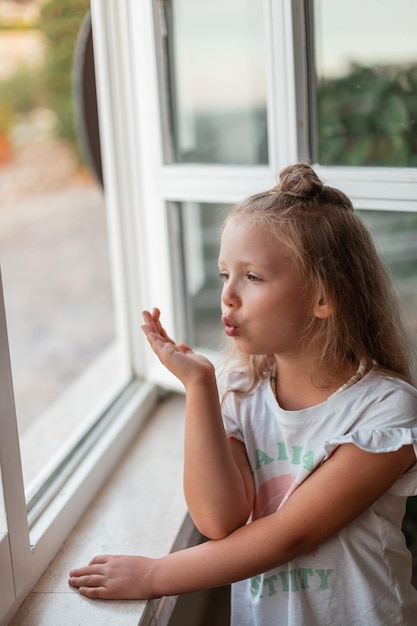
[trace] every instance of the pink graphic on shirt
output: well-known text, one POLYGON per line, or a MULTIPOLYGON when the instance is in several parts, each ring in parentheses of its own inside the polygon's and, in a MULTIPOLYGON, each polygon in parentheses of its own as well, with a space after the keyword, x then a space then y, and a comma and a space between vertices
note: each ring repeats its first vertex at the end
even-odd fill
POLYGON ((275 513, 281 505, 299 485, 295 481, 295 477, 292 473, 272 478, 261 485, 256 493, 252 519, 256 519, 275 513))

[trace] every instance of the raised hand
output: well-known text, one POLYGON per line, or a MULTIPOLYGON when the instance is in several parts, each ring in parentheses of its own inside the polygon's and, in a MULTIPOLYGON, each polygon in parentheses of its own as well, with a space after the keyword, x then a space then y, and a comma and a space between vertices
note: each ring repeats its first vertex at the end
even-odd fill
POLYGON ((188 345, 183 343, 175 343, 167 334, 160 321, 160 313, 159 309, 155 308, 151 312, 147 311, 142 312, 144 323, 141 327, 147 338, 149 343, 163 365, 177 377, 186 386, 193 383, 205 383, 209 380, 213 380, 214 376, 214 366, 210 361, 201 355, 195 354, 188 345))

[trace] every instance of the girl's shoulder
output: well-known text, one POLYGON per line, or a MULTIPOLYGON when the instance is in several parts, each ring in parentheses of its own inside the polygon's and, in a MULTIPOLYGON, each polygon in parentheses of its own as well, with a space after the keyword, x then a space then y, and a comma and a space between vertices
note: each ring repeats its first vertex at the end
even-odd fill
POLYGON ((360 381, 364 383, 364 392, 378 398, 383 397, 395 396, 397 399, 402 398, 406 399, 407 398, 413 403, 417 401, 417 389, 413 385, 392 373, 376 368, 374 368, 360 381))
MULTIPOLYGON (((386 372, 374 369, 344 393, 340 395, 337 414, 338 422, 338 428, 327 434, 324 442, 325 458, 328 458, 335 449, 342 444, 351 443, 364 450, 375 453, 393 452, 405 445, 413 445, 417 456, 417 391, 415 387, 400 378, 386 372)), ((413 476, 416 477, 417 465, 413 470, 413 476)), ((415 490, 416 478, 413 478, 414 494, 415 490)))
POLYGON ((398 426, 417 427, 417 389, 406 381, 390 373, 374 368, 357 383, 335 398, 335 403, 342 414, 350 414, 360 420, 363 426, 368 425, 368 427, 381 426, 398 426))

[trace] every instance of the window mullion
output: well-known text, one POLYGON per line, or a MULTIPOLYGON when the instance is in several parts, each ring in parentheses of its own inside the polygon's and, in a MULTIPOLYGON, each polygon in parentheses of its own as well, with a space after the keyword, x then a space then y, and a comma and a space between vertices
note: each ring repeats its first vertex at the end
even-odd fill
POLYGON ((316 170, 326 183, 341 189, 349 196, 357 209, 368 209, 398 211, 416 211, 417 187, 415 183, 415 171, 409 168, 357 167, 334 167, 316 166, 316 170))
POLYGON ((132 362, 132 329, 130 323, 130 309, 135 307, 131 304, 136 295, 135 284, 138 282, 132 279, 132 269, 135 265, 132 255, 131 238, 133 234, 130 221, 133 212, 132 207, 136 205, 134 178, 131 171, 135 164, 132 153, 132 118, 129 105, 131 96, 128 86, 133 79, 129 71, 129 31, 126 13, 126 2, 117 2, 113 0, 103 3, 92 0, 91 7, 94 43, 97 95, 103 168, 111 263, 116 314, 116 327, 126 355, 126 366, 130 371, 132 362))
MULTIPOLYGON (((156 54, 156 48, 154 22, 154 9, 158 11, 158 6, 151 0, 140 2, 129 0, 128 4, 132 51, 132 102, 134 102, 135 123, 130 135, 136 143, 138 151, 138 166, 134 176, 138 182, 138 204, 135 208, 137 227, 140 231, 141 248, 138 252, 140 265, 139 270, 139 282, 141 286, 141 301, 144 308, 159 306, 163 312, 164 322, 169 333, 175 334, 173 292, 170 272, 171 268, 169 249, 169 229, 165 199, 161 194, 157 182, 157 173, 161 169, 163 160, 162 147, 162 135, 156 54)), ((154 369, 155 361, 149 351, 138 344, 138 358, 147 360, 147 377, 161 384, 165 375, 161 366, 155 375, 150 371, 154 369)), ((140 325, 140 310, 137 309, 136 325, 140 325)))
POLYGON ((275 174, 285 166, 296 161, 298 157, 297 132, 296 80, 295 75, 293 20, 293 0, 284 0, 280 2, 268 0, 266 18, 268 27, 267 31, 268 35, 267 55, 269 66, 268 70, 269 98, 268 116, 269 120, 268 126, 270 151, 270 162, 275 174))
POLYGON ((267 167, 230 167, 195 165, 170 165, 160 169, 157 178, 158 189, 163 198, 174 201, 221 202, 228 202, 233 203, 242 201, 245 197, 275 185, 276 173, 267 167))

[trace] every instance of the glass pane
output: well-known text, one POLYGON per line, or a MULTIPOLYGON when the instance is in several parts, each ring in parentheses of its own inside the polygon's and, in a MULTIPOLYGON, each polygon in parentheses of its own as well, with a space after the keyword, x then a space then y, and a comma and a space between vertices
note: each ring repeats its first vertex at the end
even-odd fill
POLYGON ((317 128, 315 134, 313 150, 315 161, 327 165, 378 166, 397 166, 414 167, 417 163, 417 41, 416 37, 417 7, 415 0, 353 0, 348 3, 338 0, 315 0, 314 30, 316 77, 312 107, 317 113, 317 128))
POLYGON ((186 341, 195 346, 218 350, 222 336, 220 299, 222 285, 219 279, 218 258, 221 231, 224 220, 231 207, 227 205, 219 204, 184 202, 175 206, 179 212, 182 227, 181 229, 182 265, 178 270, 178 278, 182 278, 184 285, 184 295, 186 303, 186 341))
POLYGON ((417 248, 415 244, 417 233, 417 213, 400 212, 368 211, 359 212, 370 228, 375 240, 378 250, 386 265, 394 281, 399 293, 407 325, 415 344, 417 340, 417 248))
POLYGON ((2 3, 0 38, 1 59, 0 72, 0 197, 0 260, 2 267, 6 310, 25 486, 29 486, 46 467, 50 467, 62 447, 100 411, 119 388, 125 367, 121 347, 116 334, 106 224, 106 210, 103 189, 82 156, 74 126, 74 97, 72 90, 74 48, 79 30, 89 8, 88 0, 50 0, 42 3, 2 3))
POLYGON ((171 0, 166 11, 166 26, 168 30, 167 63, 166 73, 169 77, 166 91, 170 95, 169 116, 173 141, 173 155, 166 155, 167 161, 247 165, 267 163, 266 74, 265 40, 262 3, 257 0, 211 0, 171 0))

